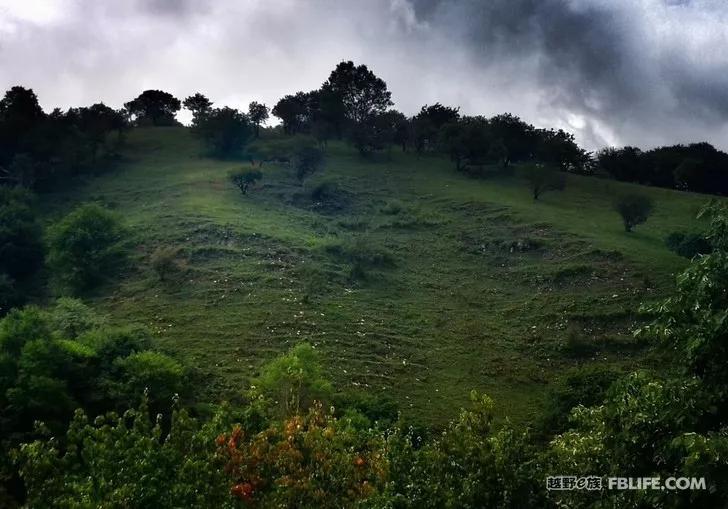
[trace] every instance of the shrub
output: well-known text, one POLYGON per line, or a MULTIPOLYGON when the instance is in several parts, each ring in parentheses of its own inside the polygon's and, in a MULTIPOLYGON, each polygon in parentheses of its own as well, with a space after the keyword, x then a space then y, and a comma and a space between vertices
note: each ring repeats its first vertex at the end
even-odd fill
POLYGON ((274 359, 262 367, 260 375, 253 383, 253 393, 261 395, 272 404, 279 414, 290 415, 298 413, 309 408, 315 400, 328 400, 332 394, 332 387, 330 382, 323 376, 321 364, 316 350, 309 343, 301 343, 292 348, 291 351, 274 359))
POLYGON ((240 171, 232 173, 230 177, 232 181, 240 190, 243 195, 247 194, 248 188, 256 182, 262 179, 262 173, 258 170, 248 170, 246 171, 240 171))
POLYGON ((54 331, 62 337, 69 339, 74 339, 86 332, 97 328, 104 324, 104 318, 98 315, 95 311, 78 299, 62 297, 57 300, 55 305, 49 313, 49 322, 54 331))
POLYGON ((390 252, 373 244, 370 239, 363 237, 357 237, 341 243, 337 243, 326 246, 326 250, 351 264, 351 276, 356 279, 365 279, 369 270, 376 268, 384 268, 394 266, 394 258, 390 252))
POLYGON ((320 169, 324 160, 323 152, 318 148, 304 145, 295 150, 293 161, 297 179, 301 184, 308 177, 320 169))
POLYGON ((538 200, 542 194, 548 191, 560 191, 564 189, 566 185, 566 178, 564 173, 547 168, 538 166, 528 166, 525 171, 526 178, 532 193, 533 199, 538 200))
POLYGON ((621 215, 624 226, 626 232, 631 232, 634 227, 645 222, 653 211, 654 207, 652 199, 646 195, 634 194, 621 196, 615 203, 615 210, 621 215))
POLYGON ((156 249, 152 254, 150 260, 150 264, 157 275, 160 281, 165 281, 171 276, 178 272, 181 268, 180 263, 176 260, 179 253, 179 248, 168 246, 164 246, 156 249))
POLYGON ((690 259, 700 254, 707 254, 712 251, 712 247, 709 241, 701 234, 693 233, 673 232, 665 238, 665 243, 668 249, 683 257, 690 259))
POLYGON ((49 228, 48 237, 49 248, 48 263, 54 278, 61 289, 68 289, 74 292, 82 292, 101 282, 123 260, 125 252, 121 246, 121 241, 126 233, 117 216, 108 210, 96 204, 87 204, 79 207, 49 228))
POLYGON ((124 358, 117 358, 114 364, 118 371, 118 381, 116 385, 115 396, 120 400, 131 404, 139 399, 143 394, 148 393, 151 402, 165 406, 169 406, 175 396, 184 390, 184 368, 179 362, 164 354, 152 351, 141 351, 130 355, 124 358))

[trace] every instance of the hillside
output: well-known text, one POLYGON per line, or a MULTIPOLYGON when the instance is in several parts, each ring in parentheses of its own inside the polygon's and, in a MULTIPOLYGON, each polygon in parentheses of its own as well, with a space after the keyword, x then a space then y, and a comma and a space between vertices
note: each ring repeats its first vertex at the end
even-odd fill
POLYGON ((197 141, 183 128, 140 128, 130 132, 119 168, 70 191, 50 194, 44 201, 49 222, 82 201, 100 201, 119 212, 134 232, 135 263, 113 283, 98 290, 91 302, 117 320, 147 323, 163 346, 199 370, 201 392, 215 400, 240 395, 260 365, 298 342, 308 341, 323 352, 329 372, 339 388, 359 386, 395 397, 405 415, 419 421, 440 423, 454 415, 472 388, 483 390, 495 399, 498 413, 522 422, 534 413, 548 383, 573 366, 591 362, 631 368, 650 361, 645 346, 636 344, 629 333, 639 303, 661 296, 672 282, 672 274, 688 263, 665 249, 663 238, 672 231, 696 229, 694 216, 707 197, 654 188, 639 188, 656 200, 655 215, 629 235, 610 206, 614 195, 638 186, 570 174, 565 192, 550 192, 534 203, 525 182, 516 174, 476 180, 455 172, 452 163, 440 156, 393 152, 368 162, 345 144, 330 143, 324 170, 301 187, 287 166, 264 164, 262 182, 245 197, 228 181, 227 171, 249 163, 217 161, 201 157, 197 141), (149 255, 160 245, 179 246, 187 270, 172 281, 160 282, 149 266, 149 255), (365 274, 352 278, 352 259, 364 258, 365 274), (329 182, 321 198, 311 199, 311 192, 323 181, 329 182))

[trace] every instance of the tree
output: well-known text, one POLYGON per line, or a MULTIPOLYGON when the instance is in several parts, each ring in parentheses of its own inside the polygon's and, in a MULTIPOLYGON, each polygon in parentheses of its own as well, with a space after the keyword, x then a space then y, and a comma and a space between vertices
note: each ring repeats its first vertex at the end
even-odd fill
POLYGON ((198 92, 193 95, 186 98, 182 103, 184 107, 192 112, 193 116, 192 126, 197 126, 206 115, 211 111, 213 103, 204 95, 198 92))
POLYGON ((5 273, 13 279, 20 279, 30 276, 38 270, 43 260, 43 245, 40 227, 37 220, 37 213, 34 206, 35 198, 31 193, 21 188, 11 188, 0 186, 0 274, 5 273))
POLYGON ((225 107, 220 109, 214 109, 204 116, 194 128, 194 132, 203 139, 211 154, 217 157, 223 158, 239 156, 252 135, 252 129, 247 115, 235 109, 225 107))
POLYGON ((541 166, 532 165, 526 168, 526 177, 532 192, 533 199, 538 200, 543 193, 550 191, 560 191, 564 189, 566 185, 566 176, 561 172, 557 171, 541 166))
POLYGON ((276 358, 264 365, 259 376, 254 381, 254 393, 259 394, 270 401, 278 410, 281 415, 288 416, 304 412, 311 407, 316 400, 324 401, 330 398, 332 394, 332 387, 330 382, 324 377, 318 353, 310 344, 302 343, 292 348, 289 352, 276 358))
POLYGON ((277 117, 282 121, 284 132, 290 135, 300 131, 305 123, 308 115, 308 95, 299 91, 296 95, 287 95, 278 101, 272 110, 272 114, 277 117))
POLYGON ((607 147, 597 152, 596 157, 597 165, 608 173, 614 178, 621 181, 642 182, 645 180, 642 174, 645 161, 639 148, 627 146, 622 148, 607 147))
POLYGON ((626 232, 631 232, 634 227, 645 222, 651 214, 654 208, 653 200, 646 195, 636 194, 627 194, 617 199, 615 206, 615 210, 621 215, 624 226, 626 232))
POLYGON ((232 174, 231 177, 232 182, 238 187, 243 195, 247 194, 249 186, 254 184, 258 181, 262 179, 262 172, 258 170, 249 170, 245 171, 239 171, 232 174))
POLYGON ((75 292, 82 292, 103 280, 124 259, 125 251, 120 244, 127 232, 115 214, 94 203, 81 205, 48 229, 48 243, 49 247, 47 263, 60 287, 75 292))
POLYGON ((166 92, 158 90, 146 90, 135 99, 124 104, 129 114, 133 116, 138 126, 147 122, 154 126, 167 125, 172 125, 176 122, 175 117, 176 112, 182 108, 179 99, 166 92))
POLYGON ((249 105, 248 115, 255 127, 255 137, 258 138, 260 126, 266 122, 269 117, 269 108, 264 104, 253 101, 249 105))
POLYGON ((591 174, 593 171, 591 155, 579 147, 575 141, 574 135, 561 130, 547 129, 540 129, 535 132, 539 140, 536 151, 536 154, 539 161, 557 166, 563 171, 582 174, 591 174))
POLYGON ((6 92, 0 103, 0 166, 9 163, 17 152, 29 150, 28 143, 33 133, 45 119, 45 115, 33 90, 18 86, 14 86, 6 92))
POLYGON ((85 136, 90 148, 92 163, 96 161, 99 148, 105 143, 107 135, 114 129, 119 129, 120 120, 118 112, 102 103, 98 103, 89 107, 85 107, 69 110, 69 115, 76 116, 76 123, 78 127, 85 136))
POLYGON ((346 119, 355 124, 366 121, 370 116, 383 112, 392 105, 391 94, 387 89, 387 84, 364 65, 355 66, 353 62, 347 61, 338 64, 322 87, 322 91, 329 93, 341 101, 346 119))
POLYGON ((146 392, 150 401, 160 408, 167 408, 172 404, 174 396, 183 391, 185 370, 181 364, 167 355, 152 351, 144 351, 131 354, 123 358, 118 358, 114 361, 115 375, 110 383, 116 400, 121 401, 129 405, 139 401, 146 392))
POLYGON ((306 145, 304 145, 297 148, 294 153, 293 160, 294 167, 296 172, 296 176, 300 183, 302 183, 309 176, 316 172, 323 165, 324 157, 322 151, 317 148, 306 145))

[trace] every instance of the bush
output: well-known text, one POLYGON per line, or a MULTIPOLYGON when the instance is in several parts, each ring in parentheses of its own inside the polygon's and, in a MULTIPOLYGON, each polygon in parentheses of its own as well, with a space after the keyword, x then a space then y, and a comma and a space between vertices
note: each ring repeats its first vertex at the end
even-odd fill
POLYGON ((120 243, 126 232, 115 214, 96 204, 87 204, 79 207, 49 228, 48 235, 49 252, 48 257, 48 265, 52 272, 52 276, 61 289, 67 289, 76 293, 84 291, 99 283, 108 276, 110 271, 119 266, 125 255, 120 243))
POLYGON ((103 317, 99 316, 95 311, 78 299, 64 297, 57 299, 55 306, 49 313, 49 322, 53 330, 63 338, 70 339, 74 339, 84 333, 97 328, 103 325, 105 321, 103 317))
POLYGON ((622 218, 624 226, 626 232, 631 232, 634 227, 645 222, 653 211, 654 207, 652 199, 646 195, 634 194, 629 194, 619 198, 615 204, 615 210, 619 213, 622 218))
POLYGON ((233 172, 230 176, 231 181, 239 188, 242 194, 247 194, 248 188, 256 182, 262 179, 262 172, 258 170, 248 170, 246 171, 239 171, 233 172))
POLYGON ((332 394, 332 387, 330 382, 323 376, 321 364, 316 350, 309 343, 301 343, 292 348, 291 351, 272 360, 261 369, 261 374, 253 383, 253 393, 261 395, 274 406, 280 415, 293 415, 310 408, 315 400, 322 401, 329 400, 332 394))
POLYGON ((140 399, 147 392, 151 402, 166 407, 171 405, 173 398, 184 390, 184 369, 182 365, 170 357, 161 353, 150 351, 141 351, 130 355, 124 358, 117 358, 114 365, 118 372, 118 383, 111 383, 116 386, 114 392, 117 399, 132 404, 140 399))
POLYGON ((165 281, 180 270, 182 265, 176 260, 180 250, 178 248, 170 246, 164 246, 156 249, 152 254, 150 260, 150 264, 157 275, 160 281, 165 281))
POLYGON ((578 405, 589 406, 595 406, 601 404, 611 384, 619 378, 622 373, 614 368, 599 366, 588 366, 570 370, 547 391, 546 400, 544 406, 544 412, 540 420, 540 426, 548 435, 563 432, 567 427, 570 410, 578 405))
POLYGON ((322 165, 324 160, 324 156, 322 151, 315 147, 307 146, 301 146, 295 151, 293 159, 297 179, 301 183, 309 176, 319 170, 322 165))
POLYGON ((702 254, 707 254, 712 251, 712 247, 709 241, 701 234, 693 233, 673 232, 665 238, 665 243, 668 249, 683 257, 691 259, 696 256, 702 254))
POLYGON ((375 245, 368 239, 364 237, 356 237, 355 239, 349 240, 342 243, 331 244, 326 246, 326 250, 330 253, 345 260, 351 264, 351 276, 356 279, 365 279, 369 270, 376 268, 385 268, 395 266, 394 258, 390 252, 375 245))
POLYGON ((398 200, 390 200, 381 208, 381 212, 386 215, 396 215, 401 213, 404 209, 404 205, 398 200))

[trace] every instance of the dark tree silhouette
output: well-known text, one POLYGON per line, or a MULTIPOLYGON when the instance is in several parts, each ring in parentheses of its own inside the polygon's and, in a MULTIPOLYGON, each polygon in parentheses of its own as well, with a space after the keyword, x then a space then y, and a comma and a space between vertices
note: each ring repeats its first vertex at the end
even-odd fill
POLYGON ((170 94, 166 92, 158 90, 146 90, 135 99, 124 104, 124 106, 135 119, 136 124, 148 122, 155 126, 164 125, 171 125, 175 123, 175 113, 181 109, 181 104, 179 100, 170 94))
POLYGON ((391 93, 387 89, 387 84, 364 65, 355 66, 353 62, 348 61, 339 63, 322 87, 322 92, 330 94, 341 102, 347 120, 356 123, 365 121, 372 115, 382 113, 393 104, 391 100, 391 93))
POLYGON ((192 112, 193 116, 193 126, 198 125, 201 119, 211 111, 213 103, 204 95, 198 92, 193 95, 186 98, 182 103, 184 107, 192 112))
POLYGON ((252 134, 252 128, 247 115, 235 109, 226 107, 219 109, 214 109, 200 119, 200 124, 194 127, 194 132, 200 136, 207 145, 212 155, 219 157, 228 157, 239 155, 252 134))
POLYGON ((630 194, 620 197, 615 204, 615 210, 619 213, 622 218, 623 224, 626 232, 631 232, 634 227, 645 222, 654 209, 654 205, 652 199, 647 196, 638 194, 630 194))
POLYGON ((260 126, 266 122, 269 117, 269 108, 264 104, 254 101, 249 104, 248 115, 251 121, 255 127, 255 137, 258 138, 259 134, 260 126))

